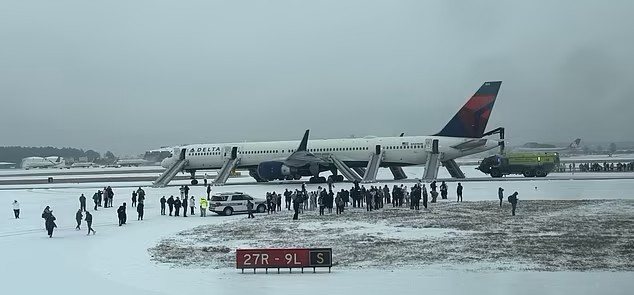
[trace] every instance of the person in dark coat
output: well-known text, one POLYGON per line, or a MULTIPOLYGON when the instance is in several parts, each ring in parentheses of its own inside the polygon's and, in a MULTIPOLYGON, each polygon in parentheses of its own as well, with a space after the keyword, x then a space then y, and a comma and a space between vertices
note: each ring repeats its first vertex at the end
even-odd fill
POLYGON ((82 211, 80 208, 76 213, 76 221, 77 223, 76 230, 80 230, 80 228, 81 222, 83 218, 82 211))
POLYGON ((502 207, 503 199, 504 198, 503 193, 504 189, 501 187, 499 187, 498 190, 498 195, 500 203, 500 208, 502 207))
POLYGON ((46 206, 41 216, 45 221, 45 228, 46 226, 46 222, 48 217, 52 215, 52 209, 51 211, 50 206, 46 206))
POLYGON ((56 223, 54 221, 57 219, 53 216, 52 211, 51 209, 46 215, 45 220, 45 225, 49 238, 52 238, 53 232, 55 227, 56 228, 57 227, 56 223))
POLYGON ((101 207, 102 207, 102 202, 105 190, 105 189, 104 187, 104 191, 100 190, 97 191, 98 197, 98 206, 101 207))
POLYGON ((91 213, 87 211, 84 213, 86 214, 85 219, 86 223, 88 227, 88 231, 87 235, 89 235, 92 230, 93 234, 93 235, 97 232, 93 230, 95 229, 92 229, 92 224, 93 218, 91 213))
POLYGON ((161 215, 165 215, 166 201, 165 196, 162 196, 161 200, 160 198, 161 210, 161 215))
POLYGON ((437 185, 436 186, 436 181, 434 181, 430 183, 430 190, 432 191, 436 191, 437 185))
POLYGON ((85 198, 84 194, 81 194, 80 198, 79 196, 80 206, 80 210, 82 211, 86 211, 86 196, 85 198))
POLYGON ((189 195, 188 195, 190 188, 186 185, 185 184, 184 191, 185 196, 187 199, 189 195))
POLYGON ((462 202, 462 197, 463 187, 460 182, 459 184, 458 182, 457 189, 457 202, 462 202))
POLYGON ((137 220, 143 220, 144 212, 144 203, 138 203, 137 208, 138 217, 137 220))
POLYGON ((137 192, 135 191, 132 192, 132 196, 131 200, 132 202, 131 206, 133 207, 136 207, 137 201, 137 192))
POLYGON ((422 191, 422 195, 423 205, 425 209, 427 209, 428 199, 428 193, 426 188, 424 184, 423 183, 422 191))
POLYGON ((127 216, 126 215, 126 203, 124 203, 117 209, 117 213, 119 221, 119 226, 121 226, 126 223, 127 216))
POLYGON ((167 201, 167 202, 169 209, 169 216, 172 216, 173 208, 174 210, 174 201, 175 203, 173 196, 170 196, 167 201))
POLYGON ((437 202, 438 192, 434 190, 432 190, 431 193, 431 203, 435 203, 437 202))
POLYGON ((174 202, 175 212, 175 216, 180 216, 180 209, 182 205, 182 203, 179 197, 178 196, 174 202))
POLYGON ((319 208, 319 215, 324 215, 324 213, 325 203, 323 194, 320 194, 317 200, 319 208))
POLYGON ((441 184, 440 186, 441 198, 443 199, 447 199, 448 195, 448 187, 444 180, 441 184))
POLYGON ((513 193, 513 194, 508 197, 508 202, 510 202, 512 206, 512 215, 515 216, 516 207, 518 202, 518 198, 517 197, 518 193, 516 192, 513 193))
POLYGON ((247 200, 247 206, 248 218, 254 218, 253 212, 254 204, 249 200, 247 200))
POLYGON ((210 200, 210 194, 212 190, 211 187, 211 185, 207 185, 207 190, 206 188, 207 196, 207 200, 210 200))
POLYGON ((411 192, 412 206, 413 209, 418 210, 420 209, 420 199, 421 197, 420 192, 420 188, 417 183, 413 188, 411 192))
POLYGON ((94 210, 97 211, 97 206, 98 208, 100 198, 99 193, 95 193, 93 196, 93 200, 95 205, 94 206, 94 210))
POLYGON ((327 203, 326 204, 328 208, 328 212, 331 213, 332 213, 334 198, 334 194, 332 190, 330 189, 328 193, 327 203))
POLYGON ((114 193, 111 187, 109 185, 107 188, 108 204, 109 207, 113 207, 113 201, 114 193))
POLYGON ((302 198, 300 194, 297 194, 293 200, 293 207, 294 211, 293 220, 298 220, 299 210, 300 210, 300 206, 303 202, 302 198))
POLYGON ((188 207, 187 209, 188 203, 188 198, 186 197, 184 198, 183 198, 182 202, 181 202, 183 210, 183 217, 187 217, 187 213, 188 207))

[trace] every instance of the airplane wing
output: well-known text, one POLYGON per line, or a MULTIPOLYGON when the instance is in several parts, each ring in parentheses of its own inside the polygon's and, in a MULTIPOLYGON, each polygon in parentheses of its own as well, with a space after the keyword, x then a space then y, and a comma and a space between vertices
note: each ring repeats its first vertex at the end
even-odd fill
POLYGON ((284 164, 290 167, 301 167, 311 163, 326 163, 322 160, 311 153, 307 151, 307 146, 309 134, 309 130, 306 130, 301 142, 297 150, 287 158, 284 160, 284 164))
POLYGON ((461 151, 465 151, 483 146, 487 143, 487 139, 472 139, 474 140, 469 140, 465 142, 452 146, 450 147, 461 151))

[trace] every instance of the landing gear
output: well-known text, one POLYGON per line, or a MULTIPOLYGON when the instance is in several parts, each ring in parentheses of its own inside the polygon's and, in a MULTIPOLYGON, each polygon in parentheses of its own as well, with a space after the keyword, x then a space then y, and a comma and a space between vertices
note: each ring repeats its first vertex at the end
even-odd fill
POLYGON ((332 175, 328 177, 328 181, 331 182, 342 182, 344 181, 344 177, 341 175, 332 175))
POLYGON ((326 183, 327 181, 325 177, 314 177, 314 176, 309 179, 309 183, 326 183))
POLYGON ((195 175, 196 171, 195 170, 194 170, 187 171, 190 173, 191 183, 192 185, 196 185, 198 184, 198 180, 197 180, 195 175))

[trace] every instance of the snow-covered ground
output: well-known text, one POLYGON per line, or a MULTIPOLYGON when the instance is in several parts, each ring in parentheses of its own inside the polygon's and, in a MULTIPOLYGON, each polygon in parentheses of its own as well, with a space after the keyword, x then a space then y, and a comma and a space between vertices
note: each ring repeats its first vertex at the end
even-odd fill
POLYGON ((251 220, 233 222, 221 227, 214 225, 204 225, 165 239, 151 250, 154 260, 178 265, 187 264, 219 268, 235 266, 235 254, 230 249, 271 247, 280 248, 311 247, 318 248, 328 244, 333 246, 333 261, 340 267, 380 267, 391 269, 405 266, 418 267, 422 265, 459 265, 472 270, 494 269, 499 270, 575 270, 634 271, 634 265, 634 200, 550 200, 546 201, 522 201, 517 216, 511 217, 508 202, 501 209, 497 201, 465 202, 440 202, 420 211, 389 206, 370 212, 360 208, 350 208, 342 214, 319 216, 316 211, 301 213, 301 222, 291 222, 291 212, 284 210, 275 214, 263 215, 251 220))
MULTIPOLYGON (((244 215, 225 217, 210 215, 206 218, 194 217, 178 218, 159 215, 158 200, 162 195, 178 194, 178 187, 159 188, 145 188, 148 195, 145 220, 137 222, 134 209, 128 208, 128 225, 118 228, 115 208, 93 211, 96 236, 86 236, 84 229, 75 232, 74 214, 78 207, 77 197, 84 192, 89 198, 95 190, 107 183, 79 184, 66 188, 15 190, 0 190, 0 260, 3 266, 0 270, 0 281, 6 294, 62 293, 67 294, 167 294, 198 292, 213 294, 298 294, 383 294, 388 293, 417 294, 425 293, 440 294, 630 294, 634 286, 634 272, 558 271, 554 272, 503 270, 495 268, 476 269, 456 262, 438 264, 433 262, 414 265, 384 261, 385 268, 370 264, 333 267, 333 273, 303 274, 242 274, 230 267, 217 268, 193 265, 184 258, 180 266, 155 261, 148 250, 160 244, 163 239, 177 237, 178 233, 202 226, 230 227, 232 223, 249 222, 244 215), (52 206, 59 227, 51 240, 46 236, 40 216, 45 205, 52 206), (22 217, 18 220, 12 218, 11 202, 16 199, 22 203, 22 217)), ((527 213, 522 211, 522 202, 526 200, 621 199, 632 200, 631 189, 634 185, 632 180, 602 180, 593 181, 478 182, 465 184, 465 201, 480 200, 495 200, 497 187, 503 185, 508 193, 516 189, 520 194, 520 214, 527 213)), ((266 191, 300 187, 298 183, 260 185, 246 184, 214 188, 214 191, 244 191, 261 198, 266 191)), ((128 200, 133 187, 144 183, 129 183, 124 187, 115 187, 115 205, 128 200)), ((403 240, 410 233, 404 228, 400 232, 390 231, 383 223, 373 229, 391 239, 403 240)), ((456 229, 427 231, 429 239, 454 235, 456 229)), ((340 217, 342 227, 357 227, 368 223, 362 220, 348 222, 340 217)), ((198 197, 204 195, 204 187, 193 187, 191 194, 198 197)), ((632 214, 617 227, 632 228, 632 214)), ((437 209, 455 204, 447 202, 438 205, 437 209)), ((265 219, 260 214, 253 226, 259 227, 258 221, 265 219)), ((290 223, 289 219, 279 216, 279 222, 290 223)), ((195 255, 185 249, 183 255, 195 255)), ((592 219, 583 219, 588 223, 597 222, 592 219)), ((312 226, 307 223, 300 228, 312 226)), ((313 190, 317 185, 308 185, 313 190)), ((269 222, 278 222, 275 217, 269 222)), ((456 186, 451 185, 450 193, 456 186)))

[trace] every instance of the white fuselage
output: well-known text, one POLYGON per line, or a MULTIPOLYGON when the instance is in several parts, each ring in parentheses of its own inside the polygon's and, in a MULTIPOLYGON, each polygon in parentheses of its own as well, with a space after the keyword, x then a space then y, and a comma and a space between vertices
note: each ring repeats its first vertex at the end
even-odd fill
POLYGON ((59 157, 55 156, 45 157, 47 158, 39 157, 31 157, 23 159, 21 165, 22 169, 41 168, 61 168, 65 167, 65 160, 59 157))
MULTIPOLYGON (((430 136, 407 136, 403 137, 371 137, 357 138, 308 140, 307 151, 317 156, 331 154, 351 167, 365 167, 371 156, 376 150, 378 144, 384 153, 380 167, 421 165, 426 163, 434 138, 439 140, 439 151, 442 155, 441 160, 446 161, 492 149, 498 146, 498 142, 494 140, 476 139, 481 143, 464 149, 474 139, 430 136), (462 150, 452 147, 463 144, 462 150)), ((283 160, 292 154, 298 147, 300 141, 273 141, 269 142, 253 142, 210 144, 197 144, 184 146, 175 149, 174 153, 162 162, 162 166, 168 168, 179 158, 177 152, 182 149, 186 149, 185 158, 188 162, 184 170, 220 169, 226 160, 231 157, 231 151, 235 146, 237 150, 237 155, 240 161, 236 168, 253 168, 266 161, 283 160)))

